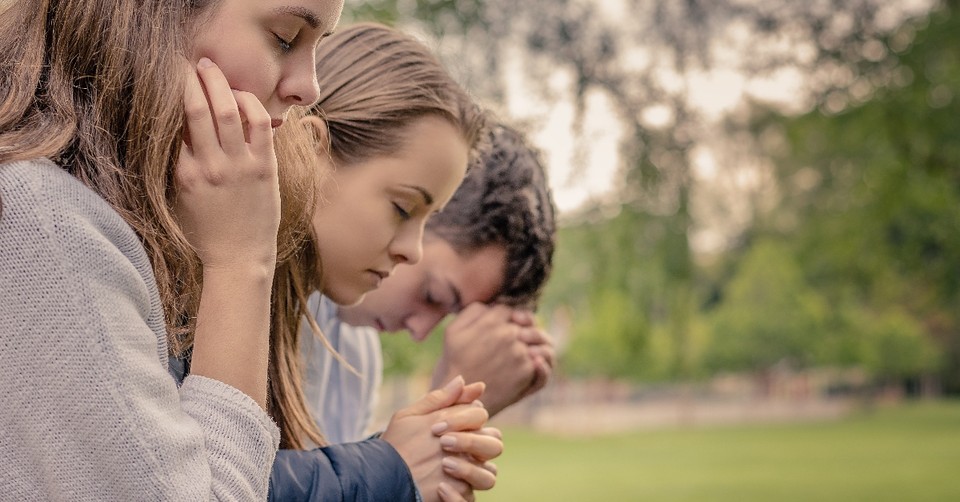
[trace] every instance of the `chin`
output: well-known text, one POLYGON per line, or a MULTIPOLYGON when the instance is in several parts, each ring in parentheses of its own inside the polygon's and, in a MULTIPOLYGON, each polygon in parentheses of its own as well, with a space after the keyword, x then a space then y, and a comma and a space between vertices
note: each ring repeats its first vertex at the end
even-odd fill
POLYGON ((358 304, 362 302, 367 293, 368 292, 352 292, 332 291, 334 292, 324 293, 329 298, 338 305, 342 307, 350 307, 358 304))

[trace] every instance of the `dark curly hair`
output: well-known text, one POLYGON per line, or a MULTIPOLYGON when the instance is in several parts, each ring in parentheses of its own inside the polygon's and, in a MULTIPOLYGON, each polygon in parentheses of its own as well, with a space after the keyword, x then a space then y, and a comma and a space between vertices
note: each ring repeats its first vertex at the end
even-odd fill
POLYGON ((506 250, 506 263, 503 286, 496 300, 510 305, 534 308, 552 269, 556 229, 555 208, 538 151, 527 145, 520 131, 501 124, 491 126, 465 179, 445 208, 427 222, 427 232, 448 241, 459 254, 466 255, 490 245, 502 245, 506 250))

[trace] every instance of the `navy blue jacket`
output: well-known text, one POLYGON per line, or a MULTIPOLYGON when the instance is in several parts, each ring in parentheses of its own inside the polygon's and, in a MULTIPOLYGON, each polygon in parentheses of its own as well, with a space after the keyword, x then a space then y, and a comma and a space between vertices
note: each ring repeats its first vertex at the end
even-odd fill
POLYGON ((339 502, 344 501, 371 502, 413 502, 417 500, 414 481, 407 465, 392 446, 381 439, 373 438, 361 442, 338 444, 312 450, 279 450, 271 473, 269 501, 339 502))
MULTIPOLYGON (((419 498, 411 472, 399 453, 387 442, 378 438, 371 438, 364 441, 332 445, 311 450, 279 450, 271 473, 269 495, 270 501, 337 502, 353 501, 360 502, 417 502, 419 498)), ((189 359, 170 358, 169 372, 180 384, 189 370, 189 359)))

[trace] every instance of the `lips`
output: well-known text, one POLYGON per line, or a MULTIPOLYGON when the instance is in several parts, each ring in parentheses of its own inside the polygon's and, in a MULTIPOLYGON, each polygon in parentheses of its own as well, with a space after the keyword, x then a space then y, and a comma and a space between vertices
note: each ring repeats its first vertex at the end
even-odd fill
POLYGON ((370 274, 369 277, 371 277, 374 283, 372 288, 378 288, 381 284, 383 280, 390 276, 390 272, 388 271, 376 270, 372 269, 368 269, 366 272, 370 274))

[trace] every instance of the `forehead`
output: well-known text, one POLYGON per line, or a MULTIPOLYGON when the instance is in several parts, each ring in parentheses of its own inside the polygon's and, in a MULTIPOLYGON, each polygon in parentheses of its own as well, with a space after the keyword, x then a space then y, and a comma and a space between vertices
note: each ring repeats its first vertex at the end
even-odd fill
POLYGON ((495 299, 503 287, 506 262, 506 251, 503 246, 495 244, 485 246, 468 254, 459 254, 445 239, 433 238, 425 241, 422 262, 431 279, 449 282, 459 293, 463 306, 476 302, 487 303, 495 299))
POLYGON ((435 209, 444 206, 464 177, 468 159, 468 147, 452 125, 441 119, 426 115, 405 127, 402 145, 396 152, 377 156, 336 169, 330 183, 336 184, 351 183, 354 187, 367 192, 379 193, 384 186, 397 188, 404 187, 413 193, 422 194, 422 199, 435 209))
POLYGON ((234 15, 244 12, 263 15, 289 15, 301 18, 313 28, 329 31, 335 27, 339 20, 343 5, 343 0, 221 0, 215 3, 215 7, 220 15, 234 15))

